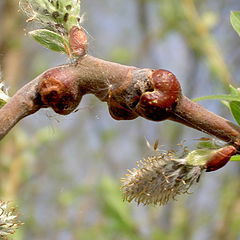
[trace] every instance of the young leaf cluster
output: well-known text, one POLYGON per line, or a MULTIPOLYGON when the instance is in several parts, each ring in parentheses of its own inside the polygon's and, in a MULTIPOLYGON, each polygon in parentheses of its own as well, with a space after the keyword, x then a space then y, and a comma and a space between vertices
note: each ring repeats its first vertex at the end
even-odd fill
POLYGON ((80 0, 20 0, 19 3, 21 10, 27 14, 28 16, 27 22, 31 22, 34 21, 40 23, 41 27, 38 29, 29 32, 30 36, 39 43, 50 50, 65 53, 70 56, 69 43, 69 33, 71 29, 75 26, 80 26, 80 0))

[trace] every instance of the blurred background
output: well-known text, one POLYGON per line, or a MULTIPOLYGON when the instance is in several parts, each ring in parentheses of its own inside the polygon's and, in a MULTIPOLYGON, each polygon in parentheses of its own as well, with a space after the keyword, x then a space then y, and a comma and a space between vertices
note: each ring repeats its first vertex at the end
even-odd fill
MULTIPOLYGON (((148 156, 150 152, 146 144, 146 138, 152 145, 157 138, 162 149, 176 149, 176 144, 184 142, 191 150, 197 143, 196 139, 207 135, 175 123, 166 121, 160 123, 152 122, 139 118, 132 121, 115 121, 109 115, 106 104, 101 102, 93 96, 89 95, 84 97, 76 113, 63 117, 50 110, 43 110, 21 121, 0 144, 0 194, 2 200, 10 200, 19 208, 24 226, 11 238, 15 240, 139 240, 147 239, 156 240, 229 240, 240 239, 240 164, 232 162, 218 171, 204 174, 191 195, 179 196, 177 200, 160 207, 148 207, 122 201, 120 189, 120 178, 126 173, 126 169, 135 167, 136 161, 148 156)), ((163 68, 172 71, 181 82, 184 94, 190 98, 214 94, 226 93, 229 85, 240 86, 240 39, 231 27, 229 19, 231 10, 240 10, 240 2, 235 0, 82 0, 82 10, 85 14, 84 27, 88 33, 90 44, 90 54, 103 59, 140 67, 163 68)), ((10 95, 39 74, 51 67, 68 62, 65 56, 48 51, 29 38, 25 33, 30 27, 25 24, 26 17, 18 10, 18 0, 0 0, 0 64, 3 79, 9 87, 10 95)), ((217 101, 204 101, 200 103, 217 114, 232 120, 226 108, 217 101)))

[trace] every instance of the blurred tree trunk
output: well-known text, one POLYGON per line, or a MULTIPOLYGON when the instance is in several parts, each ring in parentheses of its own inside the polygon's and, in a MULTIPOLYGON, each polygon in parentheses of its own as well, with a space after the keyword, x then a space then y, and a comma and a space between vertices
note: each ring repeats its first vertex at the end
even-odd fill
MULTIPOLYGON (((10 86, 10 92, 13 93, 16 89, 19 82, 22 77, 23 61, 24 54, 22 50, 22 40, 23 32, 21 27, 21 19, 19 15, 18 8, 18 0, 3 0, 0 18, 1 25, 0 46, 0 64, 2 72, 4 82, 6 86, 10 86)), ((2 197, 6 200, 15 200, 18 189, 21 182, 21 177, 23 164, 23 160, 21 156, 22 144, 19 142, 16 129, 15 130, 14 134, 10 134, 7 139, 0 144, 1 154, 1 158, 0 160, 2 165, 1 168, 7 167, 8 171, 3 171, 1 175, 1 183, 2 197)))

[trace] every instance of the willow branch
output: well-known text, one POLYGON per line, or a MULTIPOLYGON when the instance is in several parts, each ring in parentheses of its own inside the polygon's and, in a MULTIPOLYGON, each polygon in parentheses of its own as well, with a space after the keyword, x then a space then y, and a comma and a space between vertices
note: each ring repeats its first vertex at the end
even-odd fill
POLYGON ((134 67, 122 65, 95 58, 89 55, 85 55, 79 59, 77 63, 59 66, 48 70, 21 88, 9 101, 4 107, 0 109, 0 140, 4 137, 15 124, 23 118, 34 113, 42 108, 50 107, 57 113, 66 115, 74 111, 85 94, 93 94, 103 102, 107 102, 111 116, 115 119, 120 120, 131 120, 140 116, 153 121, 171 120, 176 121, 214 136, 239 147, 240 132, 240 128, 227 120, 210 112, 198 104, 193 102, 182 95, 181 86, 176 78, 171 72, 164 70, 141 69, 134 67))

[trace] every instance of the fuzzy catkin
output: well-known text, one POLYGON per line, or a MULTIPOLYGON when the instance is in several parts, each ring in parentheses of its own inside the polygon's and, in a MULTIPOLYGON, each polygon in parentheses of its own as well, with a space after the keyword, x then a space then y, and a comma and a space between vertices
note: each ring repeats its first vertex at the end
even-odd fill
POLYGON ((204 169, 200 166, 193 166, 185 163, 185 159, 175 159, 173 153, 169 152, 167 153, 161 153, 155 156, 149 157, 138 163, 138 167, 128 171, 130 172, 122 179, 122 185, 121 189, 123 194, 123 199, 129 202, 134 201, 139 204, 148 205, 162 205, 166 204, 170 200, 175 199, 176 196, 182 194, 187 193, 192 184, 196 183, 204 169))
POLYGON ((17 214, 15 209, 10 207, 10 203, 8 202, 0 201, 0 238, 3 239, 7 239, 7 238, 9 235, 14 233, 22 224, 18 219, 18 214, 17 214))

